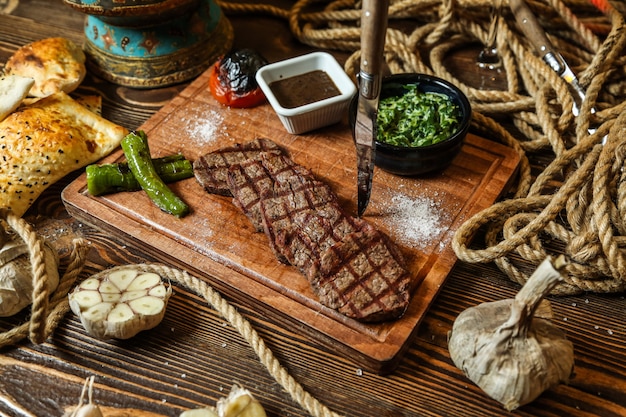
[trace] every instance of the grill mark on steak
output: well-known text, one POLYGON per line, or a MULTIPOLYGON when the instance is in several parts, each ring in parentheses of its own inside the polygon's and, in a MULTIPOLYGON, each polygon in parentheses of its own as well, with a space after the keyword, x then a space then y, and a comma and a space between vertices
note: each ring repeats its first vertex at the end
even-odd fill
MULTIPOLYGON (((244 212, 258 231, 264 230, 260 204, 268 205, 266 212, 272 222, 277 221, 284 217, 289 217, 291 213, 308 209, 314 209, 328 201, 335 200, 336 196, 326 184, 314 178, 310 171, 294 162, 284 154, 280 154, 261 152, 256 159, 246 161, 231 167, 229 171, 228 184, 234 198, 233 203, 244 212)), ((269 236, 275 235, 271 231, 269 236)))
POLYGON ((394 245, 388 239, 386 235, 372 227, 368 227, 362 230, 346 235, 341 241, 322 253, 320 261, 320 273, 316 276, 320 279, 311 283, 317 289, 316 293, 323 304, 330 306, 346 316, 365 322, 374 322, 396 318, 402 315, 408 306, 409 300, 410 275, 403 265, 405 260, 393 249, 394 245))
POLYGON ((385 235, 363 220, 343 215, 330 219, 319 216, 319 212, 338 211, 333 207, 324 207, 315 212, 299 213, 293 220, 299 227, 292 226, 278 234, 277 243, 286 259, 307 278, 321 303, 357 320, 375 322, 400 317, 408 305, 409 297, 410 274, 403 267, 404 259, 385 235))
POLYGON ((280 244, 280 236, 285 230, 289 230, 294 226, 299 229, 303 225, 295 219, 303 214, 310 214, 319 218, 318 212, 320 208, 327 204, 329 199, 333 199, 334 195, 325 187, 319 188, 315 186, 321 183, 317 183, 294 190, 294 193, 288 191, 289 187, 281 187, 281 190, 270 198, 263 199, 259 206, 262 218, 263 229, 268 238, 272 251, 281 258, 286 258, 283 248, 280 244))
POLYGON ((315 211, 317 207, 336 200, 336 196, 326 184, 316 179, 309 170, 295 163, 287 156, 268 153, 260 153, 258 159, 250 160, 230 168, 228 181, 233 197, 233 202, 250 220, 256 230, 264 231, 268 239, 269 246, 277 258, 284 263, 289 262, 276 244, 276 233, 282 229, 288 227, 293 224, 293 217, 296 213, 309 210, 315 211))
POLYGON ((257 159, 260 152, 270 152, 278 154, 283 153, 283 150, 274 142, 270 140, 261 138, 256 139, 242 144, 236 144, 230 147, 226 147, 200 156, 193 162, 193 170, 195 178, 203 187, 209 193, 227 196, 233 196, 227 182, 229 168, 232 166, 250 159, 257 159))
POLYGON ((280 228, 275 227, 275 242, 280 251, 291 264, 299 269, 309 280, 314 279, 319 270, 319 259, 322 253, 344 238, 346 234, 356 231, 359 227, 356 223, 357 219, 344 214, 338 205, 332 203, 328 203, 313 210, 302 211, 294 214, 291 219, 292 223, 280 228))
POLYGON ((232 166, 228 170, 228 185, 231 191, 233 198, 233 204, 241 210, 246 215, 257 231, 263 231, 262 220, 259 204, 263 196, 267 196, 273 193, 274 181, 267 171, 264 165, 257 159, 251 159, 232 166))

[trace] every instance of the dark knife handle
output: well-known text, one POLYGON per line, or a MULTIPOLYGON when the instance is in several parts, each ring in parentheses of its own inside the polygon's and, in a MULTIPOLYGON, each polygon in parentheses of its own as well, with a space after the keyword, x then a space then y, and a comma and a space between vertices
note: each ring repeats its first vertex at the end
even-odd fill
POLYGON ((361 94, 368 98, 373 98, 378 96, 378 86, 381 73, 384 55, 383 54, 387 25, 389 0, 363 0, 362 4, 361 21, 361 56, 360 67, 361 75, 361 94))
POLYGON ((542 58, 547 54, 558 55, 539 22, 524 0, 509 0, 510 7, 518 24, 518 25, 533 45, 542 58))
POLYGON ((510 0, 509 4, 517 22, 527 38, 530 40, 537 52, 541 57, 557 74, 562 75, 568 68, 567 64, 559 53, 554 48, 541 25, 524 0, 510 0))

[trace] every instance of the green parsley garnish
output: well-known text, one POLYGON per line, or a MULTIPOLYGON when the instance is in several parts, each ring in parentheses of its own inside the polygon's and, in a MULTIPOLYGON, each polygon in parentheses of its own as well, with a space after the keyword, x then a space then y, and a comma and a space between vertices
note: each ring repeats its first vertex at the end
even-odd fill
POLYGON ((379 103, 377 119, 378 129, 378 141, 393 145, 405 147, 418 147, 430 145, 443 141, 455 132, 458 128, 461 115, 459 107, 443 94, 430 92, 420 92, 416 85, 405 86, 406 91, 405 95, 383 98, 379 103))

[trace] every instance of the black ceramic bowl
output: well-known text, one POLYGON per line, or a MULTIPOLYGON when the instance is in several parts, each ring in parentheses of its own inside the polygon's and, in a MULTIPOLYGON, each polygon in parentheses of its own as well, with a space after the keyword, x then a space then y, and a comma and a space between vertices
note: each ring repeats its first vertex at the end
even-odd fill
MULTIPOLYGON (((471 121, 471 107, 468 99, 460 89, 449 82, 440 78, 430 75, 414 73, 404 73, 384 77, 382 81, 380 99, 404 94, 404 86, 415 84, 421 92, 433 92, 447 95, 460 109, 462 116, 457 131, 444 141, 432 145, 417 147, 402 147, 376 141, 375 165, 384 170, 398 175, 411 176, 441 170, 448 166, 461 149, 471 121)), ((355 123, 358 100, 358 94, 351 100, 349 115, 349 121, 353 129, 355 123)))

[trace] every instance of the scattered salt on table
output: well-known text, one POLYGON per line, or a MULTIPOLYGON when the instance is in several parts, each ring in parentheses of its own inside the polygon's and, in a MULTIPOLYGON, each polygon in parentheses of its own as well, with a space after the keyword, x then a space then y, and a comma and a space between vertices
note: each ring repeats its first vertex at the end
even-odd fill
POLYGON ((199 145, 205 145, 215 141, 218 137, 218 132, 224 119, 221 114, 213 110, 205 112, 200 115, 193 115, 188 118, 186 117, 182 119, 186 124, 186 132, 192 141, 199 145))
POLYGON ((406 243, 411 243, 421 245, 425 245, 431 242, 434 242, 445 229, 442 217, 443 215, 436 202, 426 197, 419 196, 413 197, 401 193, 399 194, 393 194, 389 199, 389 208, 384 218, 393 234, 398 239, 406 243))

